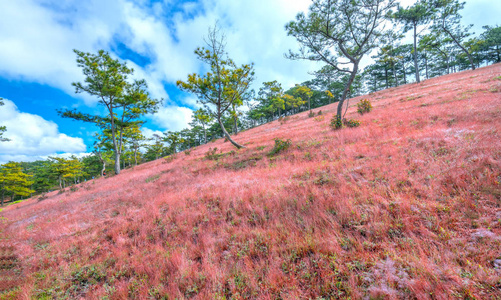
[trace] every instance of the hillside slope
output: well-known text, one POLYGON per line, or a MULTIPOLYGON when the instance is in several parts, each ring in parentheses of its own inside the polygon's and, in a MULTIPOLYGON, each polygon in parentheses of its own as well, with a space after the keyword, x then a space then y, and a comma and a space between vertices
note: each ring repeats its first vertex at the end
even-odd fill
POLYGON ((334 131, 328 126, 337 104, 322 107, 322 116, 309 119, 306 112, 291 117, 281 124, 277 121, 240 133, 234 138, 248 147, 238 151, 221 140, 196 148, 188 155, 180 153, 173 159, 161 159, 124 171, 120 175, 86 182, 62 193, 52 192, 43 199, 33 199, 7 207, 1 212, 2 260, 1 298, 163 299, 189 298, 204 299, 253 299, 404 298, 437 299, 460 298, 499 299, 501 293, 501 245, 501 63, 474 71, 468 71, 394 88, 351 100, 347 117, 361 120, 361 126, 334 131), (293 140, 290 148, 274 156, 268 156, 276 138, 293 140), (374 111, 359 117, 353 104, 361 99, 371 99, 374 111), (215 146, 218 151, 208 160, 205 153, 215 146))

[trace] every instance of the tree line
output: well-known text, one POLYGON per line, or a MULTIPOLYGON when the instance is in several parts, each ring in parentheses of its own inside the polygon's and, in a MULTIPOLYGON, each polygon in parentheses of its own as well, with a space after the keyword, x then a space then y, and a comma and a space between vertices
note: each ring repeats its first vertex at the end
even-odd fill
MULTIPOLYGON (((311 74, 313 78, 286 89, 277 81, 264 82, 257 92, 250 88, 255 78, 253 63, 237 65, 226 52, 225 35, 215 26, 209 29, 204 46, 195 50, 196 57, 207 66, 207 73, 189 74, 186 79, 177 81, 178 89, 196 95, 201 108, 193 113, 189 127, 179 131, 167 131, 148 139, 141 133, 145 115, 155 113, 163 100, 150 98, 145 80, 131 80, 134 70, 118 59, 113 59, 108 52, 101 50, 94 54, 74 50, 78 64, 85 76, 84 82, 74 82, 75 93, 86 93, 97 98, 99 103, 107 112, 104 116, 87 114, 76 110, 57 110, 60 116, 94 124, 101 130, 96 135, 92 154, 83 158, 55 158, 29 163, 8 163, 0 166, 0 182, 2 189, 2 204, 5 195, 11 198, 45 192, 55 188, 63 189, 67 186, 102 175, 107 171, 119 174, 122 169, 183 151, 189 154, 189 149, 223 137, 239 149, 245 146, 234 139, 239 132, 293 114, 314 109, 337 101, 336 118, 342 123, 348 106, 345 101, 351 97, 433 77, 501 62, 501 26, 483 26, 484 32, 475 36, 471 31, 472 25, 464 26, 461 22, 461 11, 466 3, 455 0, 419 0, 414 5, 403 8, 396 0, 313 0, 308 12, 299 14, 285 26, 287 34, 296 38, 300 46, 298 51, 289 51, 285 56, 290 59, 322 62, 324 66, 311 74), (373 63, 360 70, 360 62, 370 55, 373 63), (402 43, 405 33, 412 32, 412 43, 402 43)), ((0 141, 9 142, 1 135, 8 129, 0 125, 0 141)))

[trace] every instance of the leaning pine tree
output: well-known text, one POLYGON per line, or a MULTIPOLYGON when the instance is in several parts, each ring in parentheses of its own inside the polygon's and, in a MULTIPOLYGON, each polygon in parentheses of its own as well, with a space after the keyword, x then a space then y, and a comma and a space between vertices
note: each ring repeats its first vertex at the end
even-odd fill
POLYGON ((364 56, 378 46, 378 42, 384 30, 383 25, 387 14, 394 5, 395 0, 314 0, 307 15, 300 13, 296 16, 296 20, 286 24, 288 35, 294 36, 302 46, 297 54, 291 51, 286 56, 291 59, 303 59, 323 62, 329 65, 339 72, 345 73, 349 76, 337 109, 337 118, 342 118, 343 105, 358 72, 360 62, 364 56))
POLYGON ((82 52, 74 50, 77 55, 77 65, 81 67, 85 77, 84 83, 79 82, 73 83, 77 94, 84 92, 97 98, 99 104, 105 107, 107 112, 107 116, 93 115, 73 110, 57 111, 62 117, 71 118, 77 120, 96 124, 102 131, 110 133, 110 141, 113 148, 115 163, 114 169, 116 174, 120 174, 120 158, 123 147, 124 134, 128 128, 144 123, 140 118, 144 115, 149 113, 153 113, 157 111, 160 101, 150 98, 145 80, 140 80, 128 81, 128 76, 133 74, 134 70, 118 60, 111 57, 108 52, 101 50, 96 54, 82 52))
POLYGON ((196 48, 195 53, 199 59, 210 66, 210 71, 203 75, 195 74, 189 74, 186 83, 181 80, 177 81, 177 85, 180 89, 197 95, 199 103, 203 104, 207 109, 217 120, 222 130, 225 137, 237 148, 244 148, 244 146, 234 141, 225 128, 222 119, 225 113, 234 106, 239 104, 248 97, 249 86, 253 79, 254 73, 252 64, 248 64, 237 67, 235 63, 230 58, 226 57, 224 40, 224 36, 219 34, 217 27, 209 30, 208 37, 206 41, 208 49, 204 48, 196 48))

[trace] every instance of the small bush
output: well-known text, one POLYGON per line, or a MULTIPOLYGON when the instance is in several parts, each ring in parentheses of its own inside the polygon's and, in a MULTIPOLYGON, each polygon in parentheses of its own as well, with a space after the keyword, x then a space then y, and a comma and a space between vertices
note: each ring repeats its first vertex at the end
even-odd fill
POLYGON ((330 124, 331 128, 335 129, 339 129, 343 127, 343 123, 341 118, 338 116, 336 115, 335 114, 331 120, 330 124))
POLYGON ((278 120, 281 125, 287 122, 290 118, 289 116, 284 116, 286 117, 279 117, 279 118, 278 120))
POLYGON ((353 119, 348 119, 350 120, 344 119, 343 122, 346 126, 351 128, 360 126, 360 121, 353 119))
POLYGON ((315 116, 315 114, 311 109, 308 115, 309 118, 311 118, 315 116))
POLYGON ((174 154, 164 157, 164 159, 163 163, 169 163, 173 161, 176 157, 177 155, 175 154, 174 154))
POLYGON ((278 138, 274 140, 275 142, 275 144, 273 148, 269 153, 268 155, 271 156, 283 151, 287 149, 291 146, 292 142, 290 139, 284 140, 278 138))
POLYGON ((213 148, 209 148, 209 149, 205 154, 205 159, 208 160, 216 160, 222 155, 216 153, 218 149, 219 148, 215 147, 213 148))
POLYGON ((367 99, 362 99, 357 105, 357 112, 362 115, 371 111, 372 111, 372 107, 371 102, 367 99))
POLYGON ((319 110, 317 114, 319 116, 321 116, 323 114, 321 110, 319 110))
POLYGON ((48 198, 49 197, 45 194, 47 193, 42 193, 38 199, 39 202, 44 200, 48 198))
POLYGON ((334 129, 339 129, 345 127, 343 126, 349 127, 351 128, 360 126, 360 121, 353 119, 342 119, 336 115, 331 119, 330 127, 334 129))
POLYGON ((320 115, 316 117, 313 119, 317 122, 320 122, 324 120, 324 116, 322 115, 320 115))
POLYGON ((160 178, 160 174, 158 174, 147 178, 145 181, 146 183, 153 182, 154 182, 160 178))
POLYGON ((191 149, 188 149, 184 151, 184 154, 187 156, 191 154, 191 149))

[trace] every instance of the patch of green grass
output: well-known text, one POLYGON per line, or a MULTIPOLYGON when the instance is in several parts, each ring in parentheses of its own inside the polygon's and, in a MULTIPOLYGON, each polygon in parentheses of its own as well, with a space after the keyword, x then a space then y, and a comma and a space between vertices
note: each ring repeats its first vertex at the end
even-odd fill
POLYGON ((160 178, 160 174, 158 174, 147 178, 145 181, 146 183, 153 182, 154 182, 160 178))
POLYGON ((271 151, 268 154, 268 156, 272 156, 277 154, 286 150, 292 145, 292 141, 290 139, 284 140, 278 138, 276 139, 275 140, 275 144, 271 151))

